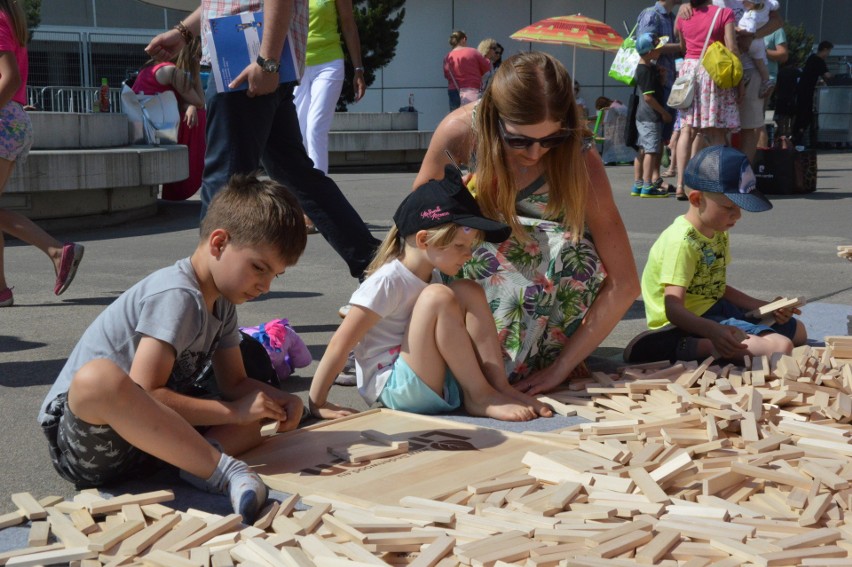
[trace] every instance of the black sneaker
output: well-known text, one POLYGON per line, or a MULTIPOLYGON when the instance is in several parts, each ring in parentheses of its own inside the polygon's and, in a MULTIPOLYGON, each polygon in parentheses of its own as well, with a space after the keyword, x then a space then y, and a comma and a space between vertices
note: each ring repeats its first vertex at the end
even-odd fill
POLYGON ((624 361, 630 363, 639 363, 654 362, 664 360, 675 361, 680 339, 684 337, 684 333, 672 325, 668 325, 659 329, 644 331, 632 339, 624 350, 623 355, 624 361))

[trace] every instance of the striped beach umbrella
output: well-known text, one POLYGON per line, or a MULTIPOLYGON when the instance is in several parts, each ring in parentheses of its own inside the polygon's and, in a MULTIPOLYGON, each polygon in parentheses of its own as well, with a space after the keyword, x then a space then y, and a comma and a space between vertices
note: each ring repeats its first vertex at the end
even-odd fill
POLYGON ((618 51, 623 39, 614 29, 605 23, 579 14, 574 15, 550 17, 525 27, 512 34, 511 38, 520 41, 573 46, 572 79, 574 75, 577 47, 600 51, 618 51))

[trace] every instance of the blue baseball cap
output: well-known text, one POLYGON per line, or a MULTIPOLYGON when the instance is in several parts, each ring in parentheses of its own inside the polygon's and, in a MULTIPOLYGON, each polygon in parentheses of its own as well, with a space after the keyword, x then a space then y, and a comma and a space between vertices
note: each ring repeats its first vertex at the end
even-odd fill
POLYGON ((701 150, 690 159, 684 173, 684 183, 689 189, 723 194, 739 207, 750 212, 763 212, 771 209, 773 205, 756 187, 756 178, 746 155, 734 148, 719 145, 708 147, 701 150))
POLYGON ((661 36, 657 39, 654 34, 646 32, 638 36, 635 42, 635 49, 640 55, 644 55, 655 49, 659 49, 668 43, 668 36, 661 36))

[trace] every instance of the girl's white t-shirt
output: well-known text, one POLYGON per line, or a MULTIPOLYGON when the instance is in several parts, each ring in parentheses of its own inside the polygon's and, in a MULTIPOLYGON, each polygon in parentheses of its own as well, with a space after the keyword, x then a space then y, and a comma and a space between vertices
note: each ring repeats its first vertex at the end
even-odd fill
MULTIPOLYGON (((377 400, 391 373, 393 365, 400 353, 401 345, 416 302, 420 294, 429 284, 420 279, 397 259, 383 266, 366 279, 353 294, 348 303, 366 308, 378 314, 381 318, 364 336, 354 349, 358 390, 367 403, 372 404, 377 400)), ((434 269, 432 279, 432 283, 441 283, 440 274, 434 269)))

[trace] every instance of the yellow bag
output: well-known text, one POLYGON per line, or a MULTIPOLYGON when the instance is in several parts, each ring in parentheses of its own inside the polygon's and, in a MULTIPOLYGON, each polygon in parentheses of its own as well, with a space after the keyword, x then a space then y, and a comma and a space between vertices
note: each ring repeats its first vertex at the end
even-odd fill
POLYGON ((743 74, 743 69, 739 58, 730 51, 723 43, 716 41, 707 49, 702 61, 702 64, 716 85, 721 88, 731 88, 737 86, 741 81, 743 74))

